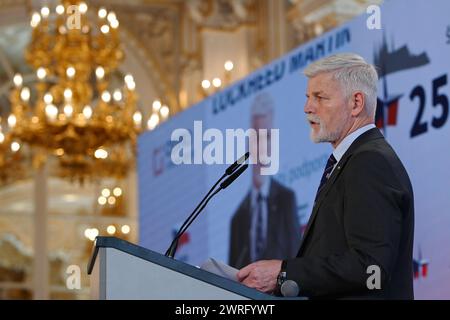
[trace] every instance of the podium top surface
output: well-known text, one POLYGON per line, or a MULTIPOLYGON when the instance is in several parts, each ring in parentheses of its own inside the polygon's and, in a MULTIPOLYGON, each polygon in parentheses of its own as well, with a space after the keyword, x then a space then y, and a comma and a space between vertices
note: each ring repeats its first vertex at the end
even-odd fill
POLYGON ((87 273, 91 274, 97 257, 99 248, 113 248, 142 259, 159 265, 172 270, 179 272, 196 279, 213 285, 248 298, 251 299, 261 300, 282 299, 282 298, 263 293, 234 281, 217 275, 180 261, 166 257, 166 256, 156 252, 115 237, 97 237, 95 241, 92 255, 88 265, 87 273))

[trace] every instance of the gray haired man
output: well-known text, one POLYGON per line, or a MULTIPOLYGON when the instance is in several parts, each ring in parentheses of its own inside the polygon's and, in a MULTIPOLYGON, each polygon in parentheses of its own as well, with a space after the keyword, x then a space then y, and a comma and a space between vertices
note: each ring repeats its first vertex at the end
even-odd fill
POLYGON ((312 63, 303 71, 309 79, 304 110, 311 129, 311 139, 315 142, 329 142, 333 148, 318 188, 312 212, 299 249, 295 258, 282 260, 261 260, 242 268, 238 274, 238 279, 244 284, 264 292, 275 293, 288 280, 294 281, 299 288, 299 294, 312 298, 341 299, 413 299, 413 261, 412 257, 414 226, 414 204, 412 187, 407 173, 395 152, 374 125, 377 91, 377 74, 374 67, 355 54, 345 53, 334 55, 312 63), (379 270, 379 285, 375 286, 369 284, 373 270, 379 270))

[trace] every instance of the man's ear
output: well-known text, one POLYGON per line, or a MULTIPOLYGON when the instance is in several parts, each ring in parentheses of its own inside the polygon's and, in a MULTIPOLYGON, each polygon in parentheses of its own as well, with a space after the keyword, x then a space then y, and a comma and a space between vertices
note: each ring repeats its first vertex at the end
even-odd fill
POLYGON ((357 91, 353 93, 350 100, 351 106, 351 115, 355 117, 359 116, 364 109, 365 103, 365 98, 364 93, 360 91, 357 91))

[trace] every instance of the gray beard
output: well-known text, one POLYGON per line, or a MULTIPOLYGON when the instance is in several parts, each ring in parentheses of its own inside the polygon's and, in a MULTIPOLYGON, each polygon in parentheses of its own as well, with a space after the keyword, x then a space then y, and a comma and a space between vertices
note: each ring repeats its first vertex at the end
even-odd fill
POLYGON ((333 142, 337 140, 339 136, 339 132, 329 132, 324 129, 323 130, 322 126, 317 134, 315 134, 312 128, 310 134, 310 139, 315 143, 329 142, 333 142))

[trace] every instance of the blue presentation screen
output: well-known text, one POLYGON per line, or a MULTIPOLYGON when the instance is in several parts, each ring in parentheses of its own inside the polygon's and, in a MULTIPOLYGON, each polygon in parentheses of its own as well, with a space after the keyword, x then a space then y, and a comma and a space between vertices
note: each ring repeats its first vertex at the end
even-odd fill
POLYGON ((366 25, 367 15, 363 15, 296 49, 238 82, 172 118, 155 129, 142 135, 139 140, 138 154, 140 245, 164 253, 181 224, 227 167, 227 157, 235 161, 244 150, 227 138, 227 130, 245 130, 256 127, 276 130, 271 138, 277 138, 278 159, 271 158, 275 174, 262 178, 256 174, 252 166, 229 187, 216 195, 180 240, 176 258, 198 266, 209 257, 240 267, 256 258, 257 249, 253 243, 258 232, 249 227, 251 213, 256 202, 255 184, 260 183, 271 215, 278 218, 264 222, 277 230, 266 239, 273 245, 267 254, 295 255, 296 244, 308 221, 315 195, 325 163, 332 150, 328 144, 314 144, 309 140, 310 129, 303 112, 307 79, 302 73, 306 65, 315 60, 339 52, 355 52, 380 68, 379 90, 378 97, 381 102, 377 112, 376 124, 399 155, 409 173, 415 193, 415 226, 414 269, 416 298, 450 298, 450 255, 446 247, 450 242, 450 196, 450 125, 448 119, 448 100, 450 96, 450 44, 445 32, 449 29, 450 1, 434 0, 432 6, 426 1, 399 0, 386 2, 382 7, 382 30, 368 30, 366 25), (180 130, 191 139, 183 139, 185 160, 190 159, 192 164, 175 164, 172 153, 181 140, 173 141, 172 135, 180 130), (270 121, 255 120, 258 113, 270 111, 270 121), (211 165, 211 156, 216 160, 211 165))

